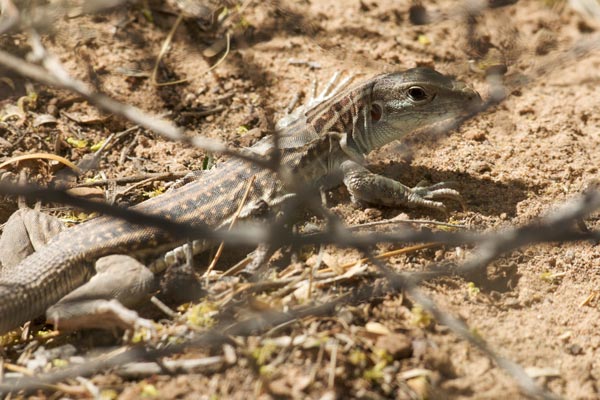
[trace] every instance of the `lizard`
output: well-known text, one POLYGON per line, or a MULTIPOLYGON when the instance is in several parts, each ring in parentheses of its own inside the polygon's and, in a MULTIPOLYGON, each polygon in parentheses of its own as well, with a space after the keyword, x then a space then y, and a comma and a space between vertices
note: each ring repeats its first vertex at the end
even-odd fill
MULTIPOLYGON (((172 191, 137 204, 131 209, 175 221, 198 226, 202 224, 217 229, 229 224, 250 181, 249 193, 238 218, 252 218, 266 209, 275 209, 300 186, 322 181, 327 176, 339 174, 353 201, 392 206, 421 206, 445 211, 444 199, 462 199, 459 193, 443 182, 427 186, 408 187, 390 178, 370 172, 364 165, 366 156, 371 152, 414 131, 429 127, 442 121, 457 118, 480 107, 482 102, 480 95, 465 83, 429 68, 418 67, 403 71, 381 74, 333 94, 317 104, 304 109, 278 128, 277 139, 280 162, 289 179, 280 179, 282 175, 245 160, 234 157, 201 174, 194 180, 172 191)), ((164 269, 168 259, 175 257, 172 249, 190 242, 174 238, 157 227, 142 226, 109 216, 101 216, 60 232, 45 244, 21 261, 5 264, 0 272, 0 334, 14 329, 25 322, 41 315, 60 300, 82 286, 95 275, 94 262, 105 255, 126 254, 140 260, 155 259, 153 273, 164 269)), ((273 151, 273 139, 268 135, 247 150, 254 155, 265 156, 273 151)))

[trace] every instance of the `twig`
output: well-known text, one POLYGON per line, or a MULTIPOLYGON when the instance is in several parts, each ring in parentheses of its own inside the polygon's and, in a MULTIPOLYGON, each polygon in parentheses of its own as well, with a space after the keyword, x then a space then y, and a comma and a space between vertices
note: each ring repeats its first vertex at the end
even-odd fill
MULTIPOLYGON (((420 245, 416 245, 395 250, 382 253, 375 256, 373 258, 380 260, 403 254, 404 254, 441 245, 441 243, 427 243, 420 245)), ((354 266, 359 263, 364 263, 370 260, 369 256, 358 260, 341 265, 338 269, 344 270, 344 271, 354 266)), ((332 268, 328 267, 318 271, 320 273, 328 272, 332 271, 332 268)))
POLYGON ((323 245, 321 245, 317 254, 317 260, 314 266, 310 268, 309 275, 308 290, 308 294, 307 298, 310 299, 312 294, 314 278, 315 273, 320 267, 323 261, 324 252, 325 250, 323 245))
POLYGON ((336 368, 337 356, 338 345, 337 341, 334 341, 333 348, 331 352, 329 369, 328 376, 328 386, 329 390, 334 388, 335 380, 335 372, 336 368))
POLYGON ((229 230, 214 230, 200 223, 191 226, 154 215, 140 212, 133 208, 128 209, 88 200, 68 194, 62 190, 52 189, 42 189, 32 185, 16 185, 0 182, 0 194, 19 196, 23 196, 29 199, 61 203, 123 219, 136 224, 155 227, 178 238, 196 238, 235 244, 242 244, 255 246, 261 243, 269 243, 276 247, 292 244, 297 245, 331 244, 361 248, 383 242, 396 243, 437 242, 449 245, 474 245, 481 244, 485 249, 485 256, 482 262, 465 266, 464 271, 479 269, 481 265, 489 262, 493 254, 502 254, 517 247, 543 242, 559 241, 568 242, 600 239, 600 231, 581 232, 573 229, 565 231, 564 226, 576 226, 571 223, 576 218, 582 218, 600 208, 600 193, 592 191, 573 201, 557 220, 553 215, 541 221, 500 233, 459 231, 455 232, 417 230, 408 228, 398 232, 387 233, 373 232, 366 234, 354 233, 344 230, 337 219, 335 223, 340 228, 334 228, 335 234, 331 231, 308 235, 304 235, 282 230, 280 223, 271 225, 249 224, 229 230))
POLYGON ((169 317, 169 318, 174 319, 179 315, 175 312, 169 307, 159 299, 155 296, 152 296, 150 300, 155 306, 169 317))
POLYGON ((169 49, 173 37, 176 31, 183 19, 183 13, 179 13, 178 17, 164 41, 158 56, 157 57, 151 76, 151 80, 152 84, 158 87, 174 85, 184 83, 199 77, 215 69, 227 56, 230 50, 230 37, 229 33, 226 33, 226 49, 224 53, 216 63, 204 71, 190 78, 185 78, 173 81, 165 82, 158 82, 156 78, 160 62, 169 49))
POLYGON ((164 86, 171 85, 176 83, 180 83, 179 81, 173 82, 158 83, 156 79, 160 62, 164 56, 168 51, 173 36, 182 21, 184 17, 184 13, 180 13, 164 41, 162 45, 158 55, 155 61, 153 69, 151 76, 151 81, 153 85, 158 86, 164 86))
MULTIPOLYGON (((120 191, 114 199, 119 198, 123 196, 129 192, 133 190, 146 185, 153 182, 157 181, 158 180, 153 177, 149 177, 145 179, 144 179, 129 186, 120 191)), ((160 179, 163 180, 165 179, 160 179)))
POLYGON ((231 276, 236 274, 241 271, 248 265, 252 262, 252 258, 248 256, 221 274, 222 277, 227 276, 231 276))
POLYGON ((357 230, 362 228, 369 227, 392 224, 407 224, 430 225, 441 226, 456 229, 468 229, 468 227, 464 225, 452 224, 440 221, 423 220, 405 219, 401 219, 397 217, 381 221, 376 221, 360 224, 352 225, 348 226, 348 229, 357 230))

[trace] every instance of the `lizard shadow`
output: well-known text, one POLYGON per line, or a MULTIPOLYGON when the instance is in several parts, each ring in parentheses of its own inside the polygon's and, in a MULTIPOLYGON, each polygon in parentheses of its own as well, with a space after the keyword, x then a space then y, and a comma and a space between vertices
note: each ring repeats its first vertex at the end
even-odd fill
MULTIPOLYGON (((486 177, 476 176, 465 172, 445 171, 423 166, 409 166, 405 163, 399 162, 385 166, 375 164, 371 169, 372 171, 397 180, 410 187, 417 185, 422 180, 426 180, 432 183, 445 182, 456 182, 454 186, 462 195, 467 207, 467 211, 489 217, 505 219, 516 215, 517 205, 528 197, 528 193, 540 191, 541 187, 518 180, 509 180, 502 182, 498 182, 486 177)), ((475 283, 477 287, 488 294, 512 292, 520 280, 520 275, 515 262, 506 261, 494 266, 490 266, 474 272, 464 279, 475 283)), ((402 210, 413 217, 432 216, 432 210, 425 208, 402 210)), ((392 218, 398 214, 398 209, 382 209, 382 218, 392 218)), ((450 213, 461 207, 457 204, 447 203, 450 213)), ((453 285, 445 278, 441 279, 445 284, 453 285)))
MULTIPOLYGON (((454 182, 453 188, 460 192, 467 206, 467 210, 487 216, 499 216, 504 214, 509 217, 516 215, 516 208, 518 203, 526 199, 528 192, 536 192, 541 188, 537 185, 532 185, 520 180, 509 180, 502 182, 495 181, 489 178, 476 176, 465 172, 443 171, 423 166, 414 166, 408 167, 399 162, 382 168, 375 166, 372 171, 397 180, 410 187, 417 185, 420 181, 425 180, 432 183, 445 182, 454 182)), ((449 209, 455 209, 459 206, 448 203, 449 209)), ((409 213, 418 212, 415 209, 409 213)))

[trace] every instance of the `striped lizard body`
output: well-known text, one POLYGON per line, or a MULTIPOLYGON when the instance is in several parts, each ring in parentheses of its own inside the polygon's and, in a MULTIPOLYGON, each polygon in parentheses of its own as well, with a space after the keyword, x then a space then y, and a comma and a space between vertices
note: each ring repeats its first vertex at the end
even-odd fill
MULTIPOLYGON (((133 207, 137 211, 192 225, 206 225, 215 229, 227 225, 235 213, 249 181, 253 182, 241 216, 251 217, 261 210, 274 207, 287 195, 303 185, 320 181, 333 172, 342 170, 344 183, 355 200, 391 205, 416 205, 443 209, 443 204, 435 199, 458 198, 458 193, 439 184, 429 187, 409 188, 396 181, 371 173, 362 166, 365 156, 370 152, 417 129, 424 128, 440 121, 456 117, 477 107, 481 100, 478 94, 463 83, 426 68, 416 68, 403 72, 380 75, 344 91, 304 111, 292 122, 278 132, 282 175, 239 159, 232 159, 200 175, 197 180, 171 192, 143 202, 133 207)), ((93 264, 98 258, 112 254, 125 254, 144 259, 162 254, 185 243, 156 228, 141 226, 107 216, 89 221, 60 233, 45 246, 16 265, 6 266, 0 271, 0 333, 13 329, 28 320, 43 314, 48 307, 85 282, 94 274, 93 264)), ((266 137, 248 150, 258 155, 266 155, 273 151, 272 138, 266 137)), ((165 261, 161 258, 153 264, 157 271, 165 267, 165 261)))

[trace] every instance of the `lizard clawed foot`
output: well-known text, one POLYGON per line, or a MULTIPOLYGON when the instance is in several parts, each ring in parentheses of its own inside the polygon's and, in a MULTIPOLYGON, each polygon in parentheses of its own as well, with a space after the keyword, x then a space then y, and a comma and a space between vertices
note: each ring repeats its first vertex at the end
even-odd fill
POLYGON ((271 246, 264 244, 260 244, 249 256, 251 259, 250 263, 246 265, 242 273, 249 281, 253 281, 255 282, 259 280, 266 271, 266 264, 273 254, 275 250, 271 246))
POLYGON ((459 202, 463 210, 467 209, 463 198, 458 191, 451 187, 456 185, 456 183, 451 181, 438 183, 431 185, 427 185, 427 182, 421 180, 415 187, 411 188, 411 194, 409 194, 408 199, 409 204, 415 206, 421 206, 436 209, 447 214, 447 207, 440 201, 435 200, 453 200, 459 202))

